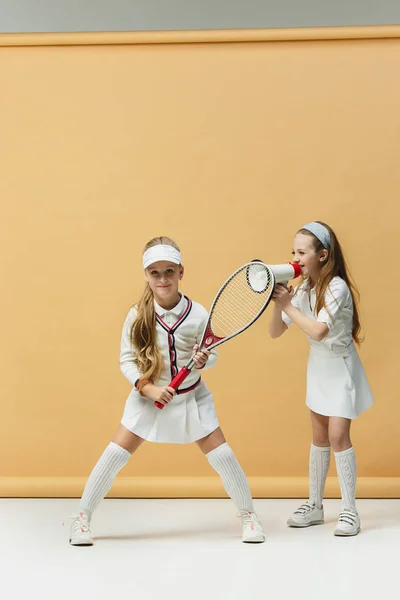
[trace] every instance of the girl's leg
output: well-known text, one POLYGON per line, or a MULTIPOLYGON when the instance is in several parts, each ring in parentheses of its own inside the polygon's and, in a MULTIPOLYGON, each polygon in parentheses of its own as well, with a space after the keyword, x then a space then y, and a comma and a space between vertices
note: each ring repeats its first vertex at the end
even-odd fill
POLYGON ((196 442, 199 447, 206 456, 210 464, 221 477, 225 490, 236 506, 242 519, 243 529, 243 536, 242 540, 245 542, 265 542, 265 536, 261 526, 255 513, 253 502, 249 486, 245 475, 230 446, 228 445, 220 428, 219 428, 204 438, 196 442))
POLYGON ((113 439, 104 451, 91 473, 85 487, 80 503, 78 515, 74 515, 71 526, 70 541, 71 545, 90 545, 94 542, 90 529, 90 523, 93 513, 110 489, 117 474, 127 463, 130 457, 137 449, 141 445, 144 440, 129 431, 124 426, 120 425, 113 439))
POLYGON ((311 525, 322 524, 324 521, 324 514, 322 502, 327 474, 329 469, 330 461, 329 424, 329 417, 324 416, 311 411, 311 417, 313 440, 310 448, 309 463, 309 500, 298 508, 289 519, 287 525, 294 527, 307 527, 311 525))
POLYGON ((226 442, 220 427, 209 435, 196 442, 199 447, 205 455, 211 465, 220 476, 224 485, 225 490, 234 502, 238 510, 244 510, 250 512, 254 512, 254 507, 248 483, 245 475, 232 450, 226 442))
POLYGON ((313 435, 313 441, 310 448, 309 467, 309 502, 314 505, 321 510, 322 505, 326 480, 330 464, 331 450, 329 438, 329 417, 324 416, 310 411, 313 435))
POLYGON ((338 522, 334 532, 335 535, 342 536, 350 536, 358 534, 360 530, 360 520, 357 511, 355 501, 357 473, 355 452, 351 443, 350 434, 351 420, 338 417, 331 417, 329 427, 329 435, 335 455, 336 466, 341 490, 342 500, 342 504, 338 522))

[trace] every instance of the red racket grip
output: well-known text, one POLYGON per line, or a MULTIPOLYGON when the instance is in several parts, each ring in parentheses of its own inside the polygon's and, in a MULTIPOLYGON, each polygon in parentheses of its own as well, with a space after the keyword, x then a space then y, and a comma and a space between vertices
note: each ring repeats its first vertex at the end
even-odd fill
MULTIPOLYGON (((175 389, 176 391, 187 377, 191 371, 191 370, 186 367, 183 367, 170 383, 168 387, 175 389)), ((162 404, 155 400, 154 405, 161 410, 166 406, 162 404)))

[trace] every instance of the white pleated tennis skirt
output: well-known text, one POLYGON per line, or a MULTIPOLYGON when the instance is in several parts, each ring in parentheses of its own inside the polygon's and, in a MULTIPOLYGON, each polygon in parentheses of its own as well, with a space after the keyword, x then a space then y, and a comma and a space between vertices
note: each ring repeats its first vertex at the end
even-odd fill
POLYGON ((307 370, 307 383, 306 404, 313 412, 326 416, 333 416, 354 419, 371 406, 374 400, 365 372, 354 344, 352 344, 346 348, 332 350, 321 344, 315 345, 311 344, 307 370))
POLYGON ((184 394, 175 395, 170 404, 161 410, 154 406, 153 401, 144 397, 134 388, 127 399, 121 423, 127 429, 147 441, 165 443, 179 443, 184 444, 193 442, 208 435, 219 427, 212 394, 202 380, 198 387, 191 391, 184 394))

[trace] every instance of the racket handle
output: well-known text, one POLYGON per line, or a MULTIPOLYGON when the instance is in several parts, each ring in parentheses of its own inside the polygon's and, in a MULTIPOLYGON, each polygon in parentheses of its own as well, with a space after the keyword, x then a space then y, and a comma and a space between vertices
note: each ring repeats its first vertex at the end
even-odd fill
MULTIPOLYGON (((170 383, 168 387, 172 388, 176 391, 187 377, 191 371, 191 369, 190 369, 185 366, 179 372, 173 379, 170 383)), ((161 410, 165 407, 165 406, 157 401, 156 401, 155 400, 154 405, 161 410)))
POLYGON ((185 365, 174 378, 169 385, 169 387, 171 387, 176 391, 184 381, 187 377, 191 371, 191 369, 188 369, 185 365))

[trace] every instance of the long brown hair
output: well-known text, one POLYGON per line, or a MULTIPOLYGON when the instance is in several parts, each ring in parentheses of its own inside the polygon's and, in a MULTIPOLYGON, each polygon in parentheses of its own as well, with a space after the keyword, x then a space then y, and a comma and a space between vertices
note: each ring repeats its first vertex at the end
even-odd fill
MULTIPOLYGON (((316 286, 316 299, 315 312, 316 314, 323 308, 327 309, 325 302, 325 294, 332 279, 337 276, 344 280, 348 286, 353 300, 353 315, 352 336, 354 341, 359 345, 363 340, 361 333, 361 326, 359 316, 358 304, 360 295, 358 290, 350 273, 340 244, 336 235, 330 226, 320 221, 315 221, 322 225, 329 231, 331 242, 327 258, 322 265, 316 286)), ((315 235, 306 229, 302 228, 296 233, 309 236, 312 240, 315 252, 319 253, 325 249, 322 243, 315 235)))
MULTIPOLYGON (((156 316, 154 306, 154 295, 148 283, 146 283, 145 289, 141 298, 137 304, 137 316, 132 326, 130 335, 132 344, 135 349, 135 358, 137 366, 142 375, 142 379, 154 382, 158 380, 161 374, 163 367, 163 361, 161 353, 156 342, 156 316)), ((157 245, 169 245, 180 251, 178 246, 171 238, 164 236, 160 236, 152 239, 147 243, 143 251, 143 255, 150 248, 157 245)))

